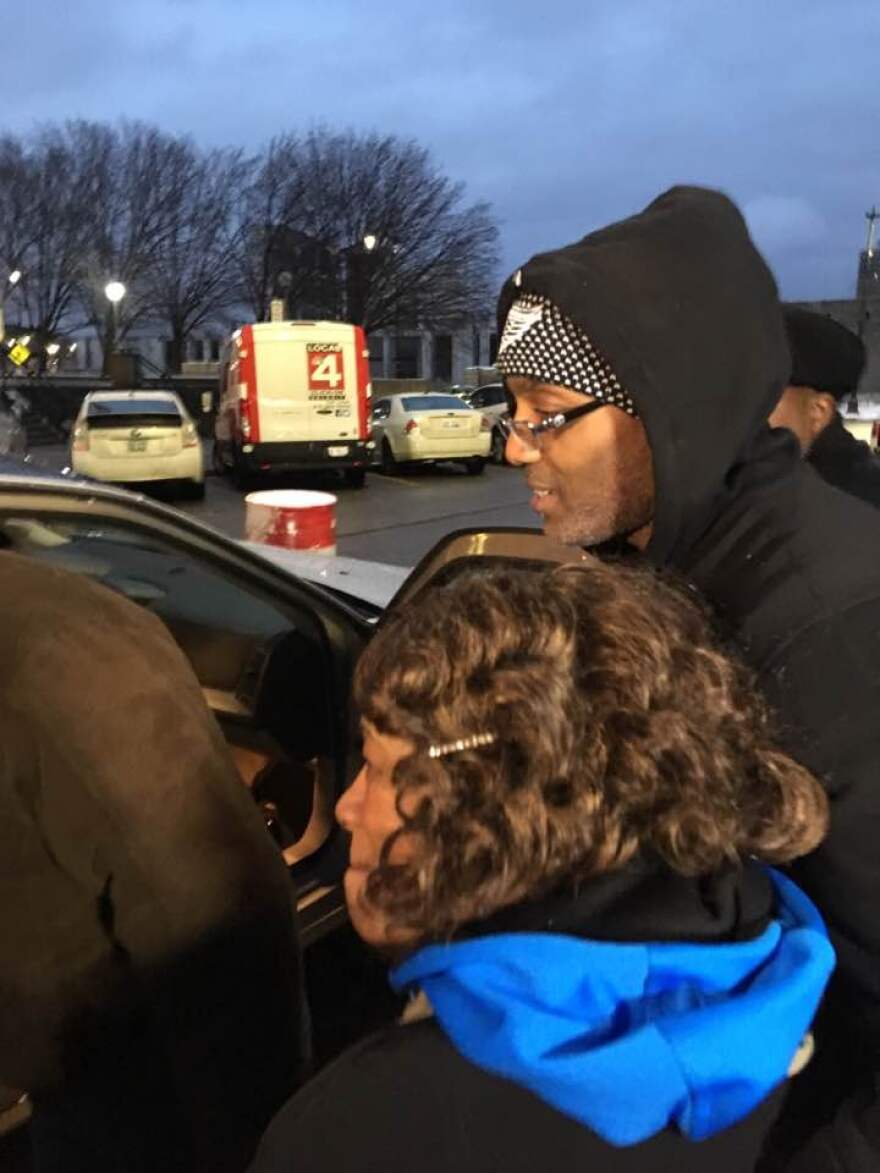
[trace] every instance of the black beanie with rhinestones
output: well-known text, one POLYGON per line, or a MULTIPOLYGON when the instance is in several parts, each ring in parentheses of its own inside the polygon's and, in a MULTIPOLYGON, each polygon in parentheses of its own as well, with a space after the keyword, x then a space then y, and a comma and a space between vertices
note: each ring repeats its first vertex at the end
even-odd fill
POLYGON ((631 398, 621 386, 611 367, 585 334, 549 299, 536 294, 522 293, 510 306, 501 339, 496 364, 503 376, 523 376, 588 394, 633 416, 638 414, 631 398))

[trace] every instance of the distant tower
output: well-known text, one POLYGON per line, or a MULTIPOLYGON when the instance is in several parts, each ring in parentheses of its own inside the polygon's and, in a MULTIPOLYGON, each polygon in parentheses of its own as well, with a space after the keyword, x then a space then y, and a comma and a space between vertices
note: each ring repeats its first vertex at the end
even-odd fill
MULTIPOLYGON (((880 257, 876 245, 876 226, 880 216, 880 211, 875 207, 866 213, 867 228, 866 247, 860 254, 856 296, 860 306, 865 306, 867 301, 880 298, 880 257)), ((860 314, 860 324, 864 315, 860 314)))
MULTIPOLYGON (((867 229, 865 248, 860 254, 856 295, 857 329, 858 334, 865 344, 869 356, 868 369, 860 384, 860 392, 875 396, 880 389, 878 378, 880 367, 877 362, 880 318, 880 254, 877 249, 877 222, 880 218, 880 213, 876 206, 866 213, 867 229)), ((850 411, 858 410, 856 395, 852 394, 847 406, 850 411)))

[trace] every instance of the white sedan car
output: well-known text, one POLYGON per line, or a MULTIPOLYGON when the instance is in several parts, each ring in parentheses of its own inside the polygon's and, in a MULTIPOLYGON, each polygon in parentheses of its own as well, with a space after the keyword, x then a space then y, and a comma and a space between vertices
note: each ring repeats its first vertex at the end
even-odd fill
POLYGON ((120 483, 170 481, 179 482, 187 487, 191 496, 201 498, 204 494, 204 468, 202 447, 196 426, 179 397, 174 392, 155 390, 94 391, 85 396, 76 420, 71 439, 71 466, 76 473, 96 480, 120 483))
POLYGON ((457 396, 427 392, 420 394, 403 394, 376 400, 372 407, 371 422, 377 457, 384 472, 391 474, 400 463, 448 460, 463 462, 469 474, 476 475, 483 471, 491 447, 491 423, 457 396))
POLYGON ((506 437, 500 427, 498 421, 510 413, 510 399, 503 383, 491 383, 478 388, 470 392, 467 397, 467 402, 487 418, 491 429, 491 448, 490 453, 492 462, 498 464, 506 464, 505 455, 506 437))
POLYGON ((857 414, 843 414, 843 420, 844 426, 856 439, 867 443, 875 451, 880 452, 880 409, 870 406, 857 414))

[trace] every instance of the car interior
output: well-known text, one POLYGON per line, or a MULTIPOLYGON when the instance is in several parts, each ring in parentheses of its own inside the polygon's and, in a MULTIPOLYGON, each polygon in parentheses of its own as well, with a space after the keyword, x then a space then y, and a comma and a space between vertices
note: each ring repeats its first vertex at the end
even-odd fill
POLYGON ((300 866, 326 844, 334 829, 333 809, 340 786, 339 736, 331 687, 330 655, 325 633, 315 613, 306 607, 277 606, 158 536, 121 525, 71 515, 0 515, 0 548, 90 577, 158 615, 192 665, 207 702, 217 718, 241 776, 261 808, 269 828, 300 886, 301 898, 308 886, 300 866))

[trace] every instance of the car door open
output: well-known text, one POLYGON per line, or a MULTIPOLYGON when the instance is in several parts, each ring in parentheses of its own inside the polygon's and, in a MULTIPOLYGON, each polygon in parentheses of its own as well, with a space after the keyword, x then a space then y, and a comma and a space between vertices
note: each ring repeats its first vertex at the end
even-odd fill
POLYGON ((333 818, 334 804, 358 765, 353 756, 349 696, 352 667, 371 627, 355 613, 240 546, 172 512, 126 496, 65 485, 63 494, 0 491, 0 546, 45 565, 81 573, 122 594, 161 619, 190 662, 244 781, 260 806, 296 883, 305 941, 327 930, 344 917, 341 894, 326 861, 335 855, 332 841, 339 833, 333 818))

